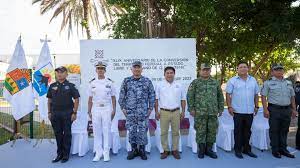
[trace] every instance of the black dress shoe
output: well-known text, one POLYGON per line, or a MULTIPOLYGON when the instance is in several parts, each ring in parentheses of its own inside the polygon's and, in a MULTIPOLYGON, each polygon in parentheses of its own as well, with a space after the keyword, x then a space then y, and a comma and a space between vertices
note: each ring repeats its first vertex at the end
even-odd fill
POLYGON ((278 152, 272 152, 272 155, 276 158, 281 158, 281 154, 278 152))
POLYGON ((65 163, 70 159, 67 158, 62 158, 61 163, 65 163))
POLYGON ((138 151, 132 151, 128 152, 127 160, 132 160, 136 157, 140 155, 139 154, 138 151))
POLYGON ((52 164, 53 163, 59 162, 62 158, 62 156, 57 156, 56 158, 52 160, 52 164))
POLYGON ((294 155, 287 151, 280 151, 280 154, 289 158, 295 158, 295 156, 294 155))
POLYGON ((243 159, 242 153, 238 152, 236 152, 235 155, 237 158, 242 159, 243 159))
POLYGON ((138 149, 137 144, 131 144, 132 150, 133 151, 128 152, 127 160, 131 160, 138 156, 139 156, 139 152, 138 149))
POLYGON ((145 151, 145 146, 144 145, 140 145, 139 152, 139 154, 142 160, 147 160, 148 159, 145 151))
POLYGON ((256 155, 250 151, 246 152, 242 152, 247 155, 248 155, 248 156, 253 158, 257 158, 257 155, 256 155))
POLYGON ((205 149, 205 145, 206 144, 202 143, 198 145, 199 150, 198 153, 198 158, 203 159, 204 157, 205 149))
POLYGON ((209 156, 210 158, 217 159, 218 158, 216 153, 211 150, 212 149, 207 149, 205 153, 205 155, 209 156))

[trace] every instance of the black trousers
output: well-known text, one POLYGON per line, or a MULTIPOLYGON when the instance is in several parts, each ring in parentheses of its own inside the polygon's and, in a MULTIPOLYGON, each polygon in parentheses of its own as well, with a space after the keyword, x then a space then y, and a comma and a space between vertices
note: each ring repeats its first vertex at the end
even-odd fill
POLYGON ((291 108, 285 108, 285 109, 272 106, 269 106, 268 109, 270 113, 269 121, 269 125, 270 127, 269 132, 271 143, 272 151, 275 152, 286 151, 287 143, 287 137, 291 120, 291 108))
POLYGON ((57 154, 58 156, 62 156, 65 158, 69 158, 70 151, 71 145, 71 141, 72 137, 71 132, 71 124, 72 126, 71 118, 72 110, 67 110, 65 111, 55 111, 52 113, 51 122, 54 132, 56 138, 57 146, 57 154))
POLYGON ((251 145, 250 147, 249 142, 251 135, 251 128, 253 120, 253 114, 246 114, 234 113, 234 118, 233 116, 234 124, 234 138, 235 142, 234 147, 235 152, 239 153, 244 152, 251 152, 251 145))
POLYGON ((298 107, 298 127, 296 137, 296 147, 300 148, 300 107, 298 107))

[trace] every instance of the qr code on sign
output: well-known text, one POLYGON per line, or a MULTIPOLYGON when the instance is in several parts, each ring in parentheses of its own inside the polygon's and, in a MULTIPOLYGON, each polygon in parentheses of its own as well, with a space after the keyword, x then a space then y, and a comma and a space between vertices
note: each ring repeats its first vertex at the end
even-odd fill
POLYGON ((104 56, 104 50, 95 50, 95 58, 103 58, 104 56))

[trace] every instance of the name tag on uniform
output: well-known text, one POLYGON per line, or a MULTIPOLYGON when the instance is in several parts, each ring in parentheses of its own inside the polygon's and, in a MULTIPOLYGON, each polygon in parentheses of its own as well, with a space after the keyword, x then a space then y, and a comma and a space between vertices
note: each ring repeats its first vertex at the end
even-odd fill
POLYGON ((176 85, 175 88, 179 88, 179 85, 176 85))
POLYGON ((52 87, 53 90, 57 90, 58 89, 57 85, 56 87, 52 87))
POLYGON ((111 88, 111 86, 110 85, 106 85, 106 88, 111 88))
POLYGON ((69 86, 65 86, 66 91, 67 90, 71 88, 69 86))

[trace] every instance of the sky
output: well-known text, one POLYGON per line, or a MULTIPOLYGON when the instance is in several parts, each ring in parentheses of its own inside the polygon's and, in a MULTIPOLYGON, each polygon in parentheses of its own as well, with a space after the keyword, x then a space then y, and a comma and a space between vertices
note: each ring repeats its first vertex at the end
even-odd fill
MULTIPOLYGON (((51 41, 49 44, 51 54, 54 54, 58 56, 61 55, 79 55, 80 51, 79 43, 80 39, 86 38, 80 32, 79 36, 75 31, 68 40, 67 30, 60 33, 60 28, 61 18, 56 19, 49 23, 49 21, 53 13, 51 12, 45 15, 40 15, 39 3, 32 5, 32 0, 1 0, 0 11, 0 19, 1 23, 0 30, 0 62, 4 62, 8 61, 14 50, 15 45, 18 38, 21 34, 22 39, 22 43, 27 56, 36 57, 39 55, 42 45, 39 39, 44 39, 46 35, 51 41)), ((106 39, 108 36, 108 32, 104 32, 100 34, 93 34, 93 38, 98 39, 106 39)))

